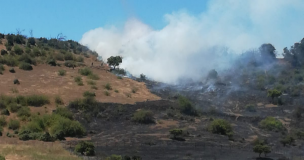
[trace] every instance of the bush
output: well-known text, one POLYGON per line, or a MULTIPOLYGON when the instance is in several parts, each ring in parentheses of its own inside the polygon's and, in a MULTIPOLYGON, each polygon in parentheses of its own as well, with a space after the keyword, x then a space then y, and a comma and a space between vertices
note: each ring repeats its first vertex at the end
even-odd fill
POLYGON ((51 58, 49 60, 48 58, 47 64, 51 66, 56 66, 57 64, 55 59, 51 58))
POLYGON ((14 46, 14 52, 18 55, 20 55, 24 53, 23 48, 22 50, 19 46, 15 45, 17 46, 14 46))
POLYGON ((87 76, 88 76, 92 74, 92 73, 91 69, 90 69, 86 67, 84 68, 82 68, 77 71, 82 75, 87 76))
POLYGON ((169 131, 171 136, 169 137, 174 140, 185 141, 184 135, 185 137, 187 135, 185 131, 181 129, 173 129, 169 131))
POLYGON ((4 156, 0 155, 0 160, 6 160, 4 156))
POLYGON ((71 53, 68 53, 64 54, 64 59, 67 60, 73 60, 74 58, 73 54, 71 53))
POLYGON ((8 105, 8 107, 10 111, 10 112, 14 113, 18 111, 21 107, 22 106, 16 103, 12 103, 8 105))
POLYGON ((59 54, 55 54, 54 57, 56 60, 60 61, 64 61, 64 55, 61 53, 57 53, 59 54))
POLYGON ((96 82, 95 82, 91 80, 87 81, 87 84, 90 85, 96 85, 96 82))
POLYGON ((84 62, 84 58, 81 56, 77 56, 76 58, 76 62, 84 62))
POLYGON ((1 111, 1 115, 7 115, 7 116, 11 114, 9 113, 8 109, 4 109, 1 111))
POLYGON ((94 80, 99 80, 100 79, 98 75, 91 73, 93 74, 88 75, 88 78, 94 80))
POLYGON ((73 61, 65 61, 64 64, 66 67, 75 67, 76 65, 77 64, 73 61))
POLYGON ((255 145, 253 148, 253 151, 257 153, 259 153, 259 158, 262 152, 263 153, 264 153, 266 157, 266 154, 271 152, 271 150, 269 146, 265 144, 264 145, 258 144, 259 145, 255 145))
POLYGON ((190 115, 197 116, 198 114, 197 110, 196 110, 192 104, 186 97, 180 96, 179 95, 179 99, 178 97, 180 111, 185 114, 190 115))
POLYGON ((9 72, 14 73, 15 73, 15 72, 14 68, 10 68, 9 71, 9 72))
POLYGON ((27 103, 29 106, 33 106, 38 107, 42 106, 46 104, 49 104, 50 102, 48 98, 48 97, 41 95, 31 95, 26 97, 27 101, 27 103))
MULTIPOLYGON (((122 159, 122 156, 121 155, 117 155, 113 154, 113 155, 107 157, 105 160, 122 160, 126 160, 126 158, 124 156, 124 159, 122 159)), ((130 159, 127 159, 127 160, 131 160, 132 159, 130 157, 127 158, 130 158, 130 159)))
POLYGON ((233 131, 232 132, 232 127, 230 123, 228 121, 221 119, 216 119, 212 121, 208 127, 208 130, 211 132, 216 134, 227 135, 231 134, 233 131))
POLYGON ((28 70, 33 70, 33 66, 32 68, 31 64, 23 62, 19 65, 19 69, 28 70))
POLYGON ((60 107, 58 107, 54 113, 66 118, 71 119, 72 121, 73 117, 73 113, 66 108, 60 107))
POLYGON ((30 109, 27 107, 21 107, 17 112, 17 116, 19 117, 26 116, 24 117, 29 117, 31 114, 30 109))
POLYGON ((97 90, 98 89, 94 84, 93 86, 92 84, 91 89, 93 89, 97 90))
POLYGON ((140 123, 144 124, 155 123, 153 115, 153 112, 148 110, 138 110, 140 111, 136 111, 133 116, 132 119, 132 121, 139 123, 140 123))
POLYGON ((6 126, 7 122, 6 123, 6 118, 3 116, 1 116, 0 119, 0 127, 2 127, 6 126))
POLYGON ((64 103, 61 97, 60 96, 56 96, 55 98, 55 102, 57 105, 61 105, 64 104, 64 103))
POLYGON ((0 71, 4 71, 5 69, 3 65, 1 63, 0 65, 0 71))
POLYGON ((58 75, 61 76, 65 76, 66 75, 66 71, 62 69, 58 71, 58 75))
POLYGON ((104 91, 104 93, 106 96, 110 96, 110 93, 108 91, 104 91))
POLYGON ((83 93, 84 98, 85 97, 95 97, 96 96, 94 92, 86 91, 83 93))
POLYGON ((1 51, 1 55, 5 55, 9 53, 5 50, 3 48, 1 51))
POLYGON ((271 131, 281 131, 285 129, 282 123, 278 120, 273 117, 267 117, 266 119, 262 120, 259 124, 259 126, 263 129, 265 129, 271 131))
POLYGON ((79 76, 75 77, 74 80, 75 82, 79 82, 82 81, 82 78, 79 76))
POLYGON ((50 135, 49 132, 46 132, 40 136, 39 139, 41 141, 47 142, 51 142, 55 141, 55 138, 50 135))
POLYGON ((15 120, 11 119, 8 124, 8 128, 14 130, 15 130, 19 129, 20 125, 20 122, 17 120, 15 120))
POLYGON ((78 153, 82 154, 83 155, 90 156, 94 156, 95 154, 95 145, 94 147, 93 143, 84 141, 80 141, 75 147, 75 152, 78 153))
POLYGON ((251 104, 247 104, 245 107, 247 111, 252 112, 256 112, 256 109, 255 105, 251 104))
POLYGON ((83 137, 81 136, 85 135, 85 130, 83 126, 77 121, 73 121, 67 118, 61 117, 63 116, 57 115, 59 116, 53 118, 56 118, 56 122, 54 119, 53 125, 50 128, 51 133, 53 133, 53 135, 62 132, 63 135, 65 136, 76 137, 74 136, 83 137))
POLYGON ((13 83, 16 84, 20 84, 19 80, 18 79, 14 79, 13 83))
POLYGON ((108 90, 112 90, 112 88, 110 84, 108 83, 103 87, 108 90))
POLYGON ((136 87, 132 88, 132 93, 136 93, 138 90, 138 88, 134 88, 136 87))

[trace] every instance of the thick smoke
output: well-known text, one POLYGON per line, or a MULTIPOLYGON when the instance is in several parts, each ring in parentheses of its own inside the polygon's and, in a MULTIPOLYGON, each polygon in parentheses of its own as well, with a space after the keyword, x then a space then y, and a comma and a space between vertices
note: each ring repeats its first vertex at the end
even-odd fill
POLYGON ((155 80, 172 83, 176 82, 182 78, 190 78, 194 80, 198 80, 210 70, 215 68, 219 70, 227 68, 232 65, 233 56, 241 53, 249 49, 257 48, 263 43, 272 43, 280 54, 283 48, 291 45, 304 37, 304 0, 250 0, 246 1, 242 0, 211 0, 208 4, 207 10, 199 15, 192 15, 185 11, 180 11, 164 15, 167 25, 160 30, 156 30, 137 19, 132 18, 127 21, 124 26, 116 26, 96 28, 84 34, 80 42, 81 43, 96 51, 102 56, 105 61, 110 56, 120 55, 124 58, 121 67, 126 69, 133 74, 137 76, 142 73, 155 80))

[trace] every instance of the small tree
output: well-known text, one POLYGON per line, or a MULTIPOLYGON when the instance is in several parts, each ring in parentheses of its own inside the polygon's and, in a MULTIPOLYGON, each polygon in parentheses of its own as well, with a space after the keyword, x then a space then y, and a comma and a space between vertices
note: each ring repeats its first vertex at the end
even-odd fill
POLYGON ((35 43, 36 43, 34 38, 32 37, 28 39, 28 43, 31 45, 35 45, 35 43))
POLYGON ((259 153, 259 157, 260 157, 262 152, 263 153, 265 154, 265 158, 267 154, 271 152, 271 150, 269 146, 265 144, 257 144, 259 145, 255 145, 253 148, 253 151, 257 153, 259 153))
POLYGON ((274 98, 278 97, 282 95, 282 92, 278 90, 274 89, 272 90, 268 90, 268 92, 267 97, 271 97, 272 99, 272 103, 274 99, 274 98))
POLYGON ((119 66, 120 63, 122 63, 122 57, 120 56, 116 56, 114 57, 112 56, 108 58, 107 61, 107 62, 109 65, 114 67, 114 69, 118 66, 119 66))

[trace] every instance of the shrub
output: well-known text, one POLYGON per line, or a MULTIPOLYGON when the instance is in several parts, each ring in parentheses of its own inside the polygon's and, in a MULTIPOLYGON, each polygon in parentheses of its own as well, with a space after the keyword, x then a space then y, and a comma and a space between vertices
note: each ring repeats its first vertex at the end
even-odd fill
POLYGON ((55 54, 54 57, 56 60, 60 61, 64 61, 64 55, 61 53, 57 53, 59 54, 55 54))
POLYGON ((3 48, 1 51, 1 55, 5 55, 9 53, 5 50, 3 48))
POLYGON ((91 73, 93 74, 88 75, 88 78, 94 80, 99 80, 100 79, 98 75, 91 73))
POLYGON ((216 134, 227 135, 231 134, 233 131, 232 132, 232 127, 230 123, 228 121, 221 119, 216 119, 212 121, 208 127, 208 130, 211 132, 216 134))
POLYGON ((75 77, 74 80, 75 82, 79 82, 82 81, 82 78, 79 76, 75 77))
POLYGON ((77 56, 76 58, 76 62, 84 62, 84 58, 81 56, 77 56))
MULTIPOLYGON (((4 156, 0 155, 0 160, 6 160, 4 156)), ((1 133, 1 135, 2 135, 2 134, 1 133)))
POLYGON ((31 64, 23 62, 19 65, 20 70, 21 69, 26 70, 33 70, 33 66, 32 68, 31 64))
POLYGON ((85 97, 95 97, 96 96, 94 92, 86 91, 83 93, 84 98, 85 97))
POLYGON ((58 107, 54 113, 66 118, 71 119, 72 121, 73 117, 73 113, 66 108, 60 107, 58 107))
POLYGON ((91 80, 87 81, 87 84, 90 85, 96 85, 96 82, 95 82, 91 80))
POLYGON ((10 68, 9 71, 9 72, 14 73, 15 73, 15 72, 14 68, 10 68))
POLYGON ((6 126, 7 122, 6 123, 6 118, 3 116, 1 116, 0 119, 0 127, 2 127, 6 126))
POLYGON ((83 126, 77 121, 73 121, 69 119, 58 115, 60 117, 54 117, 56 118, 56 122, 55 120, 54 123, 50 128, 51 133, 53 133, 53 135, 62 132, 63 135, 66 136, 74 137, 76 136, 80 137, 84 135, 85 135, 85 130, 83 126))
POLYGON ((169 131, 171 136, 169 137, 174 140, 185 141, 185 140, 184 136, 187 135, 185 131, 181 129, 173 129, 169 131))
POLYGON ((35 43, 36 43, 34 38, 33 37, 29 37, 31 38, 28 38, 28 43, 31 45, 35 45, 35 43))
POLYGON ((82 68, 77 71, 82 75, 87 76, 92 74, 92 73, 91 69, 90 69, 86 67, 84 68, 82 68))
POLYGON ((251 104, 247 104, 245 107, 246 110, 250 112, 256 112, 256 108, 255 105, 251 104))
POLYGON ((104 93, 106 96, 110 96, 110 93, 108 91, 104 91, 104 93))
POLYGON ((8 105, 8 107, 10 111, 10 112, 14 113, 18 111, 21 107, 19 104, 15 103, 12 103, 8 105))
POLYGON ((75 152, 82 154, 82 155, 91 156, 95 155, 95 145, 94 147, 93 143, 84 141, 80 141, 75 147, 75 152))
POLYGON ((51 66, 56 66, 57 64, 55 59, 51 58, 49 60, 48 58, 47 64, 51 66))
POLYGON ((114 92, 119 93, 119 91, 118 90, 114 90, 114 92))
POLYGON ((27 107, 21 107, 17 112, 17 116, 19 117, 26 116, 24 117, 29 117, 31 114, 30 109, 27 107))
POLYGON ((25 53, 30 54, 31 52, 31 48, 27 47, 25 49, 25 53))
POLYGON ((20 122, 17 120, 15 120, 11 119, 8 124, 8 128, 14 130, 19 129, 20 125, 20 122))
POLYGON ((49 104, 50 102, 48 98, 49 97, 47 97, 43 95, 31 95, 26 97, 27 101, 27 103, 28 105, 37 107, 42 106, 46 104, 49 104))
POLYGON ((18 79, 14 79, 13 83, 16 84, 20 84, 19 80, 18 79))
POLYGON ((132 88, 132 93, 136 93, 138 90, 138 88, 134 88, 136 87, 132 88))
POLYGON ((138 110, 140 111, 136 111, 133 116, 132 119, 132 121, 139 123, 147 124, 151 123, 155 123, 153 115, 153 112, 148 110, 138 110))
POLYGON ((9 113, 8 109, 4 109, 1 111, 1 115, 7 115, 7 116, 11 114, 9 113))
POLYGON ((185 114, 190 115, 197 116, 198 114, 197 110, 196 110, 192 104, 186 97, 180 96, 179 95, 179 99, 178 97, 180 111, 185 114))
POLYGON ((67 53, 65 54, 64 55, 64 59, 67 60, 73 60, 74 58, 72 53, 67 53))
POLYGON ((93 89, 97 90, 98 89, 94 84, 93 86, 92 84, 91 89, 93 89))
POLYGON ((268 90, 267 94, 268 92, 267 97, 271 97, 272 99, 272 100, 276 97, 280 97, 278 96, 282 95, 282 92, 275 89, 272 90, 268 90))
POLYGON ((284 130, 284 127, 282 123, 278 120, 273 117, 267 117, 266 119, 262 120, 259 124, 259 126, 263 129, 265 129, 271 131, 280 131, 284 130))
POLYGON ((73 61, 65 61, 64 64, 66 67, 75 67, 76 65, 77 64, 73 61))
POLYGON ((121 76, 117 76, 117 79, 122 79, 122 77, 121 76))
POLYGON ((111 83, 108 83, 103 87, 108 90, 112 90, 112 88, 110 84, 111 83))
POLYGON ((33 49, 33 55, 36 56, 41 56, 41 54, 40 50, 36 47, 34 48, 33 49))
MULTIPOLYGON (((117 155, 113 154, 113 155, 107 157, 105 160, 122 160, 126 160, 126 158, 124 157, 124 159, 122 159, 122 156, 121 155, 117 155)), ((132 159, 130 157, 126 157, 129 158, 131 159, 128 159, 127 160, 131 160, 132 159)))
POLYGON ((16 45, 15 47, 14 45, 14 52, 19 55, 23 54, 24 53, 23 49, 16 45))
POLYGON ((66 75, 66 71, 62 69, 58 71, 58 75, 61 76, 65 76, 66 75))
POLYGON ((47 142, 51 142, 55 141, 55 138, 50 135, 49 132, 46 132, 40 136, 39 139, 41 141, 47 142))
POLYGON ((55 102, 57 105, 61 105, 64 104, 64 103, 61 97, 60 96, 56 96, 55 98, 55 102))

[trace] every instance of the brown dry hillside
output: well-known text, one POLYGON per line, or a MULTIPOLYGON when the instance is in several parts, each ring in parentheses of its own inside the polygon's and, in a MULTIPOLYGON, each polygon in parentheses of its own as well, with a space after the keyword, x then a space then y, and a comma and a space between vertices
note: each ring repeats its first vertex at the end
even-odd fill
POLYGON ((58 95, 67 103, 72 100, 82 97, 83 92, 88 91, 92 91, 96 93, 96 99, 101 102, 129 103, 133 103, 141 101, 152 100, 157 100, 161 98, 149 92, 144 83, 139 82, 126 78, 119 79, 114 74, 110 73, 105 70, 92 67, 91 69, 95 74, 99 75, 100 79, 99 80, 95 80, 96 84, 97 90, 89 88, 92 87, 86 83, 90 81, 86 76, 82 76, 78 72, 78 68, 73 69, 65 67, 55 67, 43 64, 40 65, 34 66, 32 71, 27 71, 21 70, 16 67, 15 68, 16 73, 11 73, 7 70, 11 67, 5 66, 6 69, 0 77, 0 94, 9 95, 13 95, 17 94, 24 95, 37 94, 41 94, 46 95, 50 97, 54 97, 58 95), (84 84, 83 86, 78 86, 74 80, 75 76, 81 76, 84 84), (103 87, 108 83, 112 86, 112 90, 109 90, 110 95, 106 96, 104 92, 107 90, 103 87), (66 70, 66 76, 59 76, 57 71, 61 69, 66 70), (20 85, 14 85, 13 80, 17 78, 20 82, 20 85), (17 89, 19 93, 13 93, 13 89, 17 89), (136 93, 132 93, 132 89, 137 89, 136 93), (128 97, 127 94, 131 94, 131 97, 128 97), (118 89, 118 93, 114 92, 118 89))

